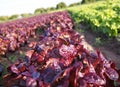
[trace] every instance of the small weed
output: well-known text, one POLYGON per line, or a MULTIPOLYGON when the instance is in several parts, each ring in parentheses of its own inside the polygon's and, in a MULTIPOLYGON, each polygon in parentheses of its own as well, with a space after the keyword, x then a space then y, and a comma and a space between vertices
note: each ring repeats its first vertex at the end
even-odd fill
POLYGON ((25 57, 25 53, 23 51, 23 54, 22 52, 20 56, 23 58, 25 57))
POLYGON ((81 33, 85 33, 85 30, 78 28, 80 29, 77 28, 76 30, 81 33))
POLYGON ((41 34, 43 34, 44 30, 43 28, 37 28, 36 33, 41 34))
POLYGON ((120 33, 116 38, 119 43, 120 41, 120 33))
POLYGON ((15 62, 17 57, 15 55, 11 55, 9 58, 9 59, 11 62, 15 62))
POLYGON ((103 42, 100 37, 97 37, 95 40, 95 46, 98 46, 103 45, 103 42))

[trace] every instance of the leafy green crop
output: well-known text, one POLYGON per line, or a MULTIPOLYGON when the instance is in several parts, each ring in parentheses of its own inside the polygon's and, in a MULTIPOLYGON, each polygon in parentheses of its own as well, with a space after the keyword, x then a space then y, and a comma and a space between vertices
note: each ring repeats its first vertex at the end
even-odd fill
POLYGON ((98 32, 99 33, 105 35, 109 37, 117 37, 120 32, 120 1, 118 0, 113 0, 111 1, 107 1, 97 2, 92 4, 82 5, 84 6, 79 6, 67 9, 70 11, 70 12, 74 20, 79 23, 82 22, 86 23, 94 32, 98 32))

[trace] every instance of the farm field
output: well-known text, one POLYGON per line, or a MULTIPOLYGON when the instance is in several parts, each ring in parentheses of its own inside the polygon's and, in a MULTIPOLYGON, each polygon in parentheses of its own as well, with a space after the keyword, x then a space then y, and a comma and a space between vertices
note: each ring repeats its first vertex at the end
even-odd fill
POLYGON ((114 1, 99 1, 94 3, 78 6, 70 7, 46 14, 38 15, 33 17, 21 19, 0 24, 0 56, 1 54, 0 61, 0 85, 4 87, 55 87, 59 86, 66 87, 91 87, 91 85, 95 87, 103 86, 106 87, 119 87, 120 63, 120 11, 119 13, 120 7, 120 0, 116 0, 114 1))

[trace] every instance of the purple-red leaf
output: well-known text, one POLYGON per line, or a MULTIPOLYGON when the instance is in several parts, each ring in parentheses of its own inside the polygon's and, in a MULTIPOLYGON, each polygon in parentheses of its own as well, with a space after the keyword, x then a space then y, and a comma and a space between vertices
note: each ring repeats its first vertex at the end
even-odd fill
POLYGON ((28 77, 26 81, 26 87, 37 87, 37 81, 35 79, 31 78, 28 77))
POLYGON ((35 70, 32 74, 32 78, 34 79, 38 79, 40 77, 40 73, 36 71, 35 70))
POLYGON ((105 71, 108 77, 112 80, 118 80, 119 76, 118 74, 114 69, 110 68, 106 68, 105 71))
POLYGON ((19 74, 20 72, 14 63, 13 65, 9 67, 9 69, 12 73, 19 74))

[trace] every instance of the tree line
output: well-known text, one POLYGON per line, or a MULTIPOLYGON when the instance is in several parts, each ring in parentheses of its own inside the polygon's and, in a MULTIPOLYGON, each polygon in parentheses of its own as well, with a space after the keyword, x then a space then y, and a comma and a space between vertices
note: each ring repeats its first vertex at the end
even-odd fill
POLYGON ((99 1, 97 0, 81 0, 83 1, 78 1, 80 2, 73 3, 68 6, 65 4, 67 3, 61 2, 56 5, 56 7, 40 8, 37 8, 34 12, 33 14, 29 13, 17 14, 16 14, 9 16, 0 16, 0 22, 11 20, 14 20, 20 18, 28 17, 39 14, 46 13, 60 9, 61 9, 65 8, 79 5, 92 2, 99 1))

